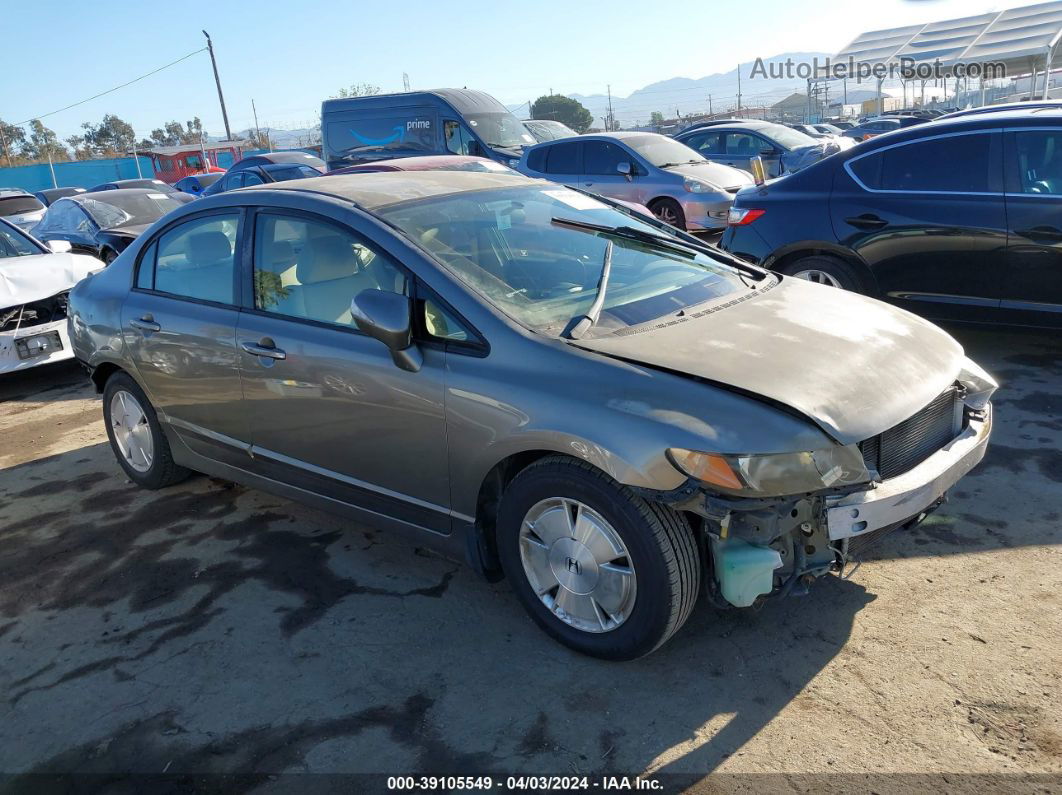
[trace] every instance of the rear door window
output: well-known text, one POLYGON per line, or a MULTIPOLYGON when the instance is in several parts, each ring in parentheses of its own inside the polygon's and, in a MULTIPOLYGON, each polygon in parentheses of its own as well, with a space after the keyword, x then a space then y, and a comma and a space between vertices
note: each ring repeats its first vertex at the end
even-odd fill
POLYGON ((726 136, 722 133, 715 132, 713 133, 700 133, 682 141, 706 157, 713 155, 718 155, 725 154, 724 137, 726 136))
POLYGON ((872 181, 863 183, 875 189, 874 180, 881 189, 895 191, 985 193, 989 192, 989 171, 991 135, 987 133, 963 135, 954 135, 914 142, 886 149, 865 159, 881 158, 875 175, 875 164, 863 164, 860 169, 872 181))
MULTIPOLYGON (((235 213, 202 217, 178 225, 158 238, 154 271, 154 290, 177 296, 233 305, 234 255, 239 216, 235 213)), ((141 270, 152 265, 145 257, 140 266, 141 270)))
POLYGON ((581 142, 564 142, 549 147, 546 163, 546 173, 555 174, 580 174, 582 170, 582 150, 583 146, 581 142))

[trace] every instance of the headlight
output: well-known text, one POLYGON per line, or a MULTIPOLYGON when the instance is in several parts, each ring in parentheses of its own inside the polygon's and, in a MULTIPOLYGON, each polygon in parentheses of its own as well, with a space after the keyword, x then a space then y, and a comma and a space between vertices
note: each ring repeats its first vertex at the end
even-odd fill
POLYGON ((718 193, 720 189, 709 183, 693 178, 685 178, 683 185, 686 191, 694 193, 718 193))
POLYGON ((744 496, 781 496, 805 493, 869 482, 871 478, 863 460, 862 454, 856 445, 848 445, 807 452, 760 455, 728 455, 671 448, 667 452, 671 463, 688 476, 708 484, 722 492, 744 496))
POLYGON ((998 382, 975 362, 967 357, 963 360, 963 365, 957 380, 968 390, 964 402, 973 409, 978 411, 984 409, 991 397, 998 387, 998 382))

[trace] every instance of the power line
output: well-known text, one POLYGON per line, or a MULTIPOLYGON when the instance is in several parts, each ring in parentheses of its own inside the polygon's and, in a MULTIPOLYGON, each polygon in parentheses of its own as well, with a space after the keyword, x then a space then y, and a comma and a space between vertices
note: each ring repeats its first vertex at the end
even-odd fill
POLYGON ((34 116, 20 123, 15 126, 21 126, 35 120, 39 120, 62 112, 86 103, 133 84, 179 63, 208 49, 205 47, 187 54, 176 60, 127 82, 107 90, 85 99, 56 110, 47 113, 34 116))

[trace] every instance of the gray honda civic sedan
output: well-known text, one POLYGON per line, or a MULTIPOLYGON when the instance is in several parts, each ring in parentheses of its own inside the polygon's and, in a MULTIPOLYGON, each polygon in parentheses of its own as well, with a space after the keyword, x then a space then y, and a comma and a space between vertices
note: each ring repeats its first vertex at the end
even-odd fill
POLYGON ((504 173, 394 172, 316 178, 231 191, 177 209, 148 229, 106 269, 77 284, 68 301, 72 346, 102 394, 106 429, 121 468, 147 489, 168 486, 196 471, 258 487, 430 545, 493 578, 505 576, 534 621, 555 639, 583 653, 628 660, 654 650, 682 627, 700 595, 717 606, 743 607, 805 591, 819 576, 846 570, 877 537, 920 521, 985 454, 995 382, 946 333, 918 317, 860 295, 773 274, 735 260, 692 237, 605 200, 547 182, 504 173))

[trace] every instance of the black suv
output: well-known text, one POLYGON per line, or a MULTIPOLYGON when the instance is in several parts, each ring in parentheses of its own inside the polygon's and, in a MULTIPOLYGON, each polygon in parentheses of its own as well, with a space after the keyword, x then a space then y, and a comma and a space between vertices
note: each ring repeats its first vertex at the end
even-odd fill
POLYGON ((1034 108, 940 120, 879 136, 791 175, 740 191, 730 212, 729 223, 719 245, 727 251, 780 272, 870 294, 933 318, 1062 328, 1062 110, 1034 108))

